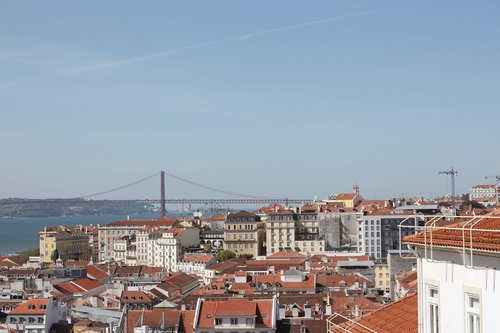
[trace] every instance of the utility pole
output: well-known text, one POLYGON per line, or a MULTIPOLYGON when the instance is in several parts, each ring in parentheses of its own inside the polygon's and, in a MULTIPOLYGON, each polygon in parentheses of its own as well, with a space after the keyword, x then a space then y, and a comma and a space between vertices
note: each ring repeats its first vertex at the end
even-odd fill
POLYGON ((161 177, 160 183, 161 181, 160 188, 160 218, 161 218, 165 217, 166 213, 166 205, 165 186, 165 171, 161 171, 160 174, 160 179, 161 177))
POLYGON ((439 174, 444 174, 448 176, 451 176, 452 194, 452 198, 451 196, 452 202, 452 208, 455 209, 456 209, 455 200, 455 177, 458 173, 458 171, 454 169, 453 165, 451 169, 451 170, 444 171, 440 171, 439 174))
POLYGON ((500 175, 494 175, 492 176, 485 176, 484 179, 493 178, 497 179, 496 180, 495 194, 496 198, 496 205, 498 205, 499 201, 499 195, 498 188, 500 179, 500 175))

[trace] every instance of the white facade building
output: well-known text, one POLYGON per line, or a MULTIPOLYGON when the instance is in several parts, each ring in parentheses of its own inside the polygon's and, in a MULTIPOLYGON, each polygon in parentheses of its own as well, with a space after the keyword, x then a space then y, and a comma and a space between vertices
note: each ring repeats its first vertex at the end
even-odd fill
POLYGON ((18 332, 35 333, 48 333, 53 323, 66 320, 67 316, 67 310, 66 306, 55 306, 52 299, 30 299, 17 307, 17 308, 11 311, 7 318, 7 326, 10 330, 14 330, 18 332))
POLYGON ((407 237, 405 241, 417 256, 419 311, 419 333, 452 332, 479 333, 499 332, 498 317, 498 306, 500 298, 500 274, 496 274, 500 269, 500 216, 488 216, 486 217, 464 218, 444 227, 437 227, 431 223, 426 228, 426 232, 407 237), (432 244, 430 240, 432 230, 432 244))
POLYGON ((204 256, 197 256, 185 257, 177 262, 177 271, 186 273, 187 274, 193 274, 197 276, 206 284, 210 283, 212 280, 212 273, 207 273, 206 268, 212 264, 217 262, 216 257, 212 255, 206 255, 204 256))
POLYGON ((200 229, 196 228, 187 228, 183 229, 179 228, 172 228, 168 229, 161 229, 152 231, 149 236, 148 245, 148 265, 151 266, 163 267, 172 272, 177 272, 177 261, 183 257, 185 247, 198 246, 200 241, 199 236, 200 229))

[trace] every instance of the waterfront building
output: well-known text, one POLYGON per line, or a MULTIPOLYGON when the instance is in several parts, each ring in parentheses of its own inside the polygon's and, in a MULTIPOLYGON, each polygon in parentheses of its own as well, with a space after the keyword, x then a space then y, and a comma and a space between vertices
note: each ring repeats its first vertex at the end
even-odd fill
MULTIPOLYGON (((177 220, 173 218, 162 218, 155 220, 135 220, 117 221, 98 227, 99 251, 99 260, 102 261, 113 259, 117 257, 122 259, 127 257, 126 253, 121 254, 115 253, 115 249, 123 250, 123 237, 128 236, 129 240, 135 237, 136 242, 135 247, 131 245, 129 248, 132 253, 133 251, 136 258, 137 264, 145 264, 148 262, 147 255, 147 241, 149 237, 149 230, 156 228, 169 228, 173 226, 177 220), (119 245, 118 247, 114 246, 116 241, 119 245)), ((127 244, 125 244, 125 250, 127 250, 127 244)))
POLYGON ((89 245, 89 236, 82 232, 78 228, 74 228, 62 226, 55 226, 51 227, 44 227, 44 230, 39 232, 40 259, 40 263, 45 264, 52 264, 54 259, 58 259, 52 257, 55 252, 63 261, 70 260, 89 260, 91 257, 91 253, 89 245))

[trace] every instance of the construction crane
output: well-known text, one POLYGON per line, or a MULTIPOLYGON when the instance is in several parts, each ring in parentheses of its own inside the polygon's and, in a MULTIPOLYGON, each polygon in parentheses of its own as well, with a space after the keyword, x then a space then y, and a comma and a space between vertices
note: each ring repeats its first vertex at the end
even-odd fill
POLYGON ((484 179, 495 178, 496 180, 495 194, 496 198, 496 205, 498 205, 499 201, 499 195, 498 188, 500 179, 500 175, 495 175, 491 176, 485 176, 484 179))
POLYGON ((458 171, 454 169, 453 165, 451 168, 451 170, 444 171, 440 171, 439 174, 444 174, 451 177, 452 195, 451 197, 452 201, 452 208, 455 209, 456 209, 455 200, 455 177, 458 173, 458 171))

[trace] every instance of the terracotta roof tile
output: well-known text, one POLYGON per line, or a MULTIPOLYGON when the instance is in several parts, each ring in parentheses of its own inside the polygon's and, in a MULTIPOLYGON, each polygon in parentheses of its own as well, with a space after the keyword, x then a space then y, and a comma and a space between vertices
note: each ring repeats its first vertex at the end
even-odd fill
POLYGON ((334 328, 333 332, 345 332, 344 328, 349 328, 349 332, 358 333, 366 333, 374 331, 388 333, 418 333, 418 298, 416 293, 403 299, 383 307, 357 320, 355 323, 351 322, 346 322, 337 326, 337 328, 334 328))
POLYGON ((141 291, 123 290, 120 298, 120 302, 125 303, 151 303, 152 301, 151 299, 145 292, 141 291))
POLYGON ((432 233, 432 245, 436 246, 456 248, 462 248, 464 245, 467 249, 471 248, 478 251, 487 251, 500 252, 500 220, 499 211, 496 211, 496 215, 490 214, 484 216, 469 218, 465 221, 461 221, 457 220, 439 225, 435 228, 426 228, 427 231, 404 237, 403 241, 412 244, 431 244, 431 231, 432 233))
POLYGON ((11 315, 21 315, 26 314, 41 315, 45 315, 49 302, 49 299, 31 299, 23 303, 10 312, 11 315))

